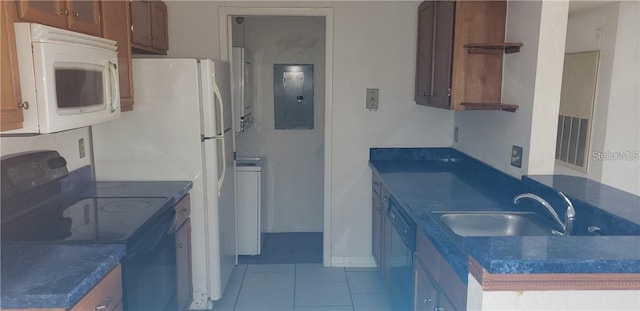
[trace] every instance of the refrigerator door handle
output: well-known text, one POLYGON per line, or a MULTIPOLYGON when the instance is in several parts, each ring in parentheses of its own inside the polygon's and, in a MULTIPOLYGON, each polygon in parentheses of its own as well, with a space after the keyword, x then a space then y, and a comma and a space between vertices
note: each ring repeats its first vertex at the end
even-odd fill
POLYGON ((224 136, 223 137, 217 138, 215 139, 218 140, 222 143, 222 171, 218 178, 218 197, 220 197, 221 193, 221 191, 224 181, 226 173, 226 154, 224 136))
MULTIPOLYGON (((216 99, 220 109, 219 117, 220 131, 220 135, 221 135, 225 134, 223 133, 225 128, 224 119, 224 104, 222 98, 221 93, 216 82, 215 83, 215 78, 214 76, 214 81, 212 84, 212 88, 216 99)), ((213 130, 217 132, 214 134, 218 134, 217 129, 213 130)))
POLYGON ((215 75, 214 77, 214 81, 212 84, 213 91, 219 105, 220 111, 219 116, 221 129, 220 137, 216 138, 221 141, 222 149, 222 172, 218 178, 218 197, 220 197, 221 191, 224 181, 226 173, 226 156, 224 132, 225 127, 224 122, 224 106, 219 88, 215 82, 215 75))

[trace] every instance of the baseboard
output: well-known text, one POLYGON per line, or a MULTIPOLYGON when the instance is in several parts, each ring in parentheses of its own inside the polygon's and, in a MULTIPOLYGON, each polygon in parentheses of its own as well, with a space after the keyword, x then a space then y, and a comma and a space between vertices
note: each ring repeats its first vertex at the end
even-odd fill
POLYGON ((374 256, 356 257, 342 257, 332 256, 331 259, 330 266, 333 267, 375 267, 377 266, 373 257, 374 256))
POLYGON ((304 233, 311 233, 322 232, 323 228, 302 227, 292 227, 288 228, 280 227, 276 229, 266 230, 262 233, 295 233, 299 232, 304 233))

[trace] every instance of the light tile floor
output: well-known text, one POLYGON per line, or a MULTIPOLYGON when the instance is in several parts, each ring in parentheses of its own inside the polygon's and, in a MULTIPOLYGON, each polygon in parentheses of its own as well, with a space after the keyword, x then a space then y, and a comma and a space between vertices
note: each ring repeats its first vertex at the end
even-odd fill
POLYGON ((344 310, 363 311, 389 310, 388 298, 378 272, 372 268, 327 268, 319 264, 282 264, 250 265, 238 265, 234 270, 229 283, 222 299, 214 304, 213 311, 266 311, 321 310, 340 311, 344 310))

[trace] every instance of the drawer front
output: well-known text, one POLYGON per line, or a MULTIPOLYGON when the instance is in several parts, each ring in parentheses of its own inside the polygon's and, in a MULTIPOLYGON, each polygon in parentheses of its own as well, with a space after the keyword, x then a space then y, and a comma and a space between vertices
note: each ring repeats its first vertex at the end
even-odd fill
POLYGON ((77 303, 70 309, 73 311, 100 310, 112 311, 117 310, 121 304, 122 296, 122 281, 121 266, 117 265, 114 269, 95 286, 77 303))
POLYGON ((175 205, 176 215, 176 219, 174 229, 176 230, 189 218, 190 214, 190 196, 191 195, 187 194, 175 205))

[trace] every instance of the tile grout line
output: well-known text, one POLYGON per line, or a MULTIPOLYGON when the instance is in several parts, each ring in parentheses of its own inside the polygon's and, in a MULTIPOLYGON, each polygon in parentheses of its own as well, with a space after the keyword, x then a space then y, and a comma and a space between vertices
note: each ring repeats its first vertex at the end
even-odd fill
POLYGON ((349 295, 351 302, 351 309, 354 311, 355 311, 355 306, 351 290, 351 288, 347 271, 346 272, 346 268, 342 268, 344 269, 345 277, 347 285, 347 287, 349 291, 349 295))
POLYGON ((246 275, 246 271, 247 271, 249 265, 245 265, 245 266, 242 273, 242 278, 239 290, 238 291, 235 298, 233 310, 235 311, 237 307, 237 302, 238 304, 240 294, 242 290, 242 288, 244 284, 244 280, 246 275))
POLYGON ((294 264, 294 277, 293 296, 293 310, 295 311, 296 309, 296 296, 297 278, 297 268, 298 264, 294 264))

